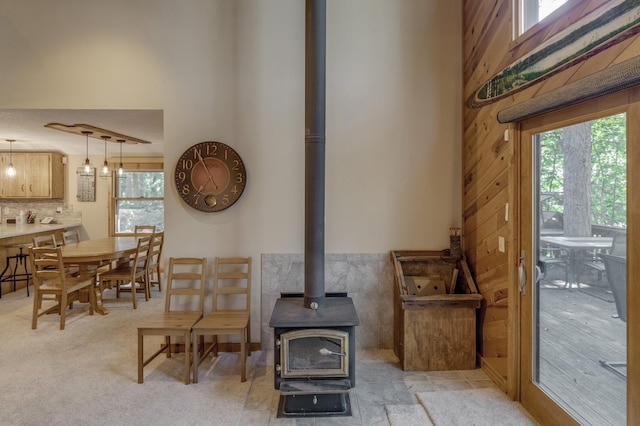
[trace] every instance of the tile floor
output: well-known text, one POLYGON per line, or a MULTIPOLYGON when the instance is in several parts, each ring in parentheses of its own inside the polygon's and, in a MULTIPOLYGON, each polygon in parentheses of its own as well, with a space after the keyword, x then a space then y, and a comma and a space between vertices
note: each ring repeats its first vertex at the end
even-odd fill
MULTIPOLYGON (((351 417, 310 418, 283 419, 276 416, 280 393, 273 388, 273 364, 258 353, 253 354, 249 371, 250 389, 247 395, 240 424, 245 425, 269 425, 273 424, 310 425, 389 425, 385 410, 385 405, 408 404, 419 404, 414 395, 419 392, 466 389, 484 387, 496 387, 481 369, 462 371, 424 372, 405 372, 400 369, 398 360, 391 350, 360 350, 357 355, 356 374, 356 387, 351 390, 350 396, 353 412, 351 417)), ((225 377, 221 372, 226 368, 219 364, 227 357, 220 357, 215 368, 217 377, 225 377)), ((229 369, 236 370, 235 357, 229 353, 229 369)), ((232 373, 233 380, 238 378, 232 373)))

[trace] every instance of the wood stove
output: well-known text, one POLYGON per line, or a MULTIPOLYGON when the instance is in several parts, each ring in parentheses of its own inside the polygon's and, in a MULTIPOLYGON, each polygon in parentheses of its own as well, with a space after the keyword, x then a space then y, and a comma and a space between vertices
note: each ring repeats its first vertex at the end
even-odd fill
POLYGON ((355 327, 360 323, 352 300, 343 293, 326 294, 326 300, 322 308, 314 310, 305 307, 302 294, 284 294, 277 300, 271 317, 270 326, 274 328, 274 387, 282 392, 278 416, 286 417, 350 415, 349 392, 355 385, 355 327))

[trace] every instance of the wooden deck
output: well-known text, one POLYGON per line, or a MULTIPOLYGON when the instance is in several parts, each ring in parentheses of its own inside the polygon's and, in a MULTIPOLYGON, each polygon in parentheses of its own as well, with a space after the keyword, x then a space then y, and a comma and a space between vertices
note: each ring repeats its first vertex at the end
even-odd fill
POLYGON ((583 424, 600 425, 626 425, 626 380, 614 372, 602 366, 600 360, 626 362, 626 323, 617 318, 615 304, 607 286, 606 276, 599 283, 594 275, 593 286, 580 289, 563 289, 564 282, 550 280, 541 282, 543 287, 540 293, 540 383, 542 388, 551 395, 583 424))

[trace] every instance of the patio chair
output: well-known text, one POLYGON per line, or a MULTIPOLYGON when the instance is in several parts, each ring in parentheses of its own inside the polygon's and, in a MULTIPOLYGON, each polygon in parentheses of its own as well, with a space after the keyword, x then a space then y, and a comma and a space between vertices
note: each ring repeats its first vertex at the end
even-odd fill
MULTIPOLYGON (((618 318, 626 323, 626 257, 604 254, 599 255, 603 262, 606 274, 614 299, 618 318)), ((615 362, 599 360, 600 364, 621 376, 626 378, 626 362, 615 362)))
POLYGON ((547 275, 552 269, 561 268, 564 270, 564 277, 565 287, 569 285, 569 255, 566 250, 550 246, 544 246, 540 248, 538 264, 541 274, 540 280, 546 279, 547 275))
MULTIPOLYGON (((582 264, 582 268, 579 269, 576 279, 579 287, 580 282, 581 272, 586 268, 592 269, 598 273, 598 281, 600 281, 605 270, 605 266, 603 261, 599 256, 600 253, 592 253, 592 255, 587 257, 582 264)), ((611 248, 607 253, 611 255, 625 257, 626 255, 626 232, 617 232, 613 234, 613 239, 611 248)))

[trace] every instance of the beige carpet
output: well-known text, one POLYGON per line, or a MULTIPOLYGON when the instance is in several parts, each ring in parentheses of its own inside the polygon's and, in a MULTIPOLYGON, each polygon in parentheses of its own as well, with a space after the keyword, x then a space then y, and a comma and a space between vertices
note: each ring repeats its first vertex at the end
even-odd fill
MULTIPOLYGON (((5 294, 0 301, 0 376, 2 383, 0 425, 171 425, 240 424, 251 382, 240 383, 239 366, 237 354, 225 354, 214 361, 210 356, 201 369, 201 383, 186 386, 182 381, 184 357, 181 353, 170 359, 162 356, 145 368, 145 384, 137 384, 136 356, 137 348, 137 333, 135 324, 144 318, 146 313, 163 310, 163 296, 155 292, 149 302, 139 301, 138 309, 133 310, 130 303, 110 303, 106 305, 111 312, 106 316, 98 315, 89 316, 85 304, 78 304, 68 320, 64 331, 59 331, 59 315, 42 315, 36 330, 31 330, 32 297, 26 298, 26 292, 5 294), (223 376, 231 380, 221 380, 223 376)), ((253 374, 259 353, 251 357, 248 367, 253 374)), ((150 352, 161 341, 150 338, 146 342, 150 352)))
POLYGON ((431 392, 424 392, 416 394, 417 398, 424 407, 435 426, 456 426, 461 425, 488 426, 523 426, 538 425, 518 403, 510 400, 501 392, 493 388, 481 388, 477 389, 431 392))

